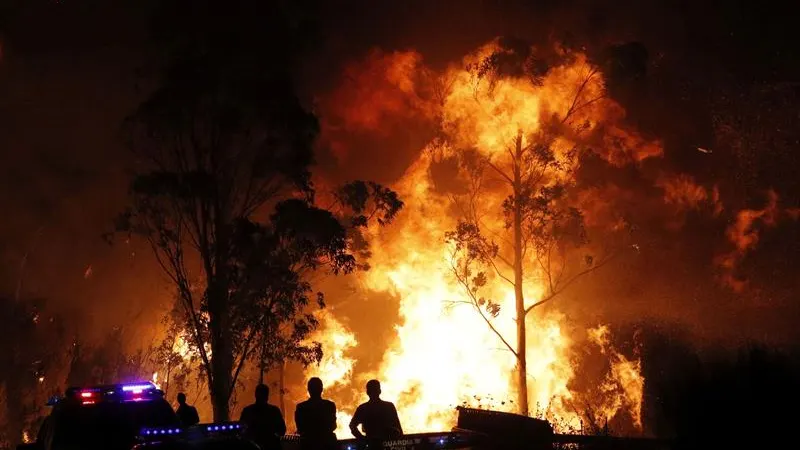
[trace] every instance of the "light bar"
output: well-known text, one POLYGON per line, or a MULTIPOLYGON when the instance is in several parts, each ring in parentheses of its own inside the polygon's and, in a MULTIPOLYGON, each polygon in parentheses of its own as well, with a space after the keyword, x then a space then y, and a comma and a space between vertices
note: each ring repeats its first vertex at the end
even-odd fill
POLYGON ((149 436, 153 436, 176 435, 181 434, 183 430, 179 428, 168 427, 164 428, 146 428, 141 431, 140 435, 149 436))
POLYGON ((209 432, 226 431, 231 431, 243 429, 242 428, 241 424, 237 423, 224 423, 222 424, 213 424, 205 425, 205 430, 209 432))
POLYGON ((141 391, 155 389, 155 386, 151 383, 142 383, 138 384, 123 385, 122 388, 123 392, 127 392, 140 393, 141 391))
MULTIPOLYGON (((192 431, 196 427, 191 427, 187 429, 183 429, 178 427, 171 426, 165 427, 144 428, 140 431, 139 435, 146 438, 177 437, 181 435, 187 434, 191 437, 192 431)), ((217 423, 198 425, 198 427, 208 433, 220 433, 235 432, 243 429, 243 425, 233 422, 228 423, 217 423)))

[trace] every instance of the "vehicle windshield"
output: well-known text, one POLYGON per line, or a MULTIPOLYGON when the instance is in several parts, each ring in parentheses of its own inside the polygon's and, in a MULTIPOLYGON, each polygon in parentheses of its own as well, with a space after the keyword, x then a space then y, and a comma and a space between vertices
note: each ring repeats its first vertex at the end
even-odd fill
POLYGON ((163 399, 150 401, 122 403, 103 403, 83 406, 71 405, 58 412, 58 417, 55 421, 54 446, 58 448, 86 448, 86 446, 108 448, 118 445, 123 446, 132 441, 143 427, 152 427, 178 425, 179 421, 171 406, 163 399))

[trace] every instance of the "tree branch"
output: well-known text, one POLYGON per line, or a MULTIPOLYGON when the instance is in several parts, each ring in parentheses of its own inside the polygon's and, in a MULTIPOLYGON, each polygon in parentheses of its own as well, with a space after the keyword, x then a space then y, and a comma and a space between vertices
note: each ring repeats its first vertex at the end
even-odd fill
POLYGON ((489 257, 487 257, 488 260, 498 276, 513 286, 515 282, 503 274, 497 266, 493 258, 489 257))
POLYGON ((231 379, 231 383, 228 390, 228 401, 232 394, 239 375, 243 367, 248 355, 250 351, 250 346, 254 337, 256 333, 255 328, 252 328, 245 342, 239 362, 237 364, 231 379))
POLYGON ((602 97, 596 99, 577 107, 578 102, 581 95, 590 80, 598 70, 592 69, 583 81, 577 90, 574 97, 571 105, 561 122, 562 124, 566 123, 569 118, 578 110, 597 100, 602 97))
POLYGON ((487 158, 486 160, 486 164, 494 170, 503 178, 508 182, 513 185, 513 179, 508 175, 504 172, 487 158))
POLYGON ((472 300, 472 304, 482 318, 489 327, 515 357, 518 358, 518 355, 516 351, 506 340, 500 332, 496 329, 491 321, 486 316, 480 306, 472 291, 470 290, 468 282, 460 275, 456 266, 451 259, 451 267, 457 279, 472 300))
POLYGON ((524 314, 526 315, 535 308, 540 306, 545 303, 550 301, 561 293, 575 281, 579 278, 596 270, 604 266, 618 255, 614 254, 605 259, 600 263, 579 272, 566 281, 562 286, 558 286, 557 290, 553 291, 547 296, 537 302, 532 304, 525 309, 524 314))

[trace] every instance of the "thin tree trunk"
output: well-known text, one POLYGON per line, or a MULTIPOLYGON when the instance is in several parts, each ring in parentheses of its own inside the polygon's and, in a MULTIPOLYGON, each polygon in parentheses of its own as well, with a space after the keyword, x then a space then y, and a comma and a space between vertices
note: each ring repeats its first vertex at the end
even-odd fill
POLYGON ((266 338, 262 338, 261 345, 261 349, 259 365, 259 384, 264 384, 264 378, 266 366, 266 338))
POLYGON ((211 364, 211 382, 210 391, 214 418, 214 422, 228 421, 230 417, 229 404, 231 389, 233 362, 227 306, 227 293, 215 286, 209 291, 209 322, 212 359, 211 364))
POLYGON ((218 204, 216 208, 215 226, 216 238, 214 249, 215 273, 206 273, 209 282, 207 286, 210 336, 212 353, 211 370, 211 382, 210 391, 212 399, 214 422, 228 421, 230 417, 230 405, 234 360, 229 307, 229 279, 227 270, 229 237, 227 210, 218 204))
POLYGON ((514 199, 513 224, 514 266, 514 283, 516 314, 517 336, 517 383, 519 414, 528 415, 527 370, 526 351, 526 340, 525 311, 523 287, 523 254, 522 217, 521 207, 519 200, 521 196, 522 186, 520 171, 520 165, 522 157, 522 135, 518 134, 515 145, 514 179, 513 191, 514 199))
POLYGON ((279 405, 281 413, 285 418, 285 360, 280 363, 279 369, 279 405))

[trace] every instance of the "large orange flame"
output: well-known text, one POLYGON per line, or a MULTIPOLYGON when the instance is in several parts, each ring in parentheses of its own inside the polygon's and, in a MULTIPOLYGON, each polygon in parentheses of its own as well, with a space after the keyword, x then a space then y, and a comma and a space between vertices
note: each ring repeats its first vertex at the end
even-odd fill
MULTIPOLYGON (((593 150, 612 164, 635 163, 661 154, 661 144, 647 141, 621 126, 622 108, 603 97, 603 79, 579 53, 551 70, 540 85, 522 77, 497 79, 489 93, 477 89, 474 74, 463 68, 499 48, 492 42, 465 59, 465 64, 441 75, 448 88, 436 107, 450 145, 430 144, 393 187, 407 204, 399 219, 389 227, 369 229, 372 250, 371 269, 360 276, 365 290, 389 293, 399 299, 400 324, 396 326, 396 339, 387 343, 379 370, 357 377, 358 381, 371 377, 382 379, 384 397, 396 403, 406 432, 448 429, 454 425, 455 406, 465 404, 515 412, 515 387, 512 381, 516 359, 469 304, 464 290, 452 274, 452 250, 444 240, 445 233, 455 227, 460 216, 452 195, 437 188, 431 174, 432 165, 468 146, 499 164, 506 155, 506 149, 521 130, 526 137, 540 129, 555 115, 564 114, 574 104, 577 88, 581 85, 584 106, 569 119, 586 125, 581 136, 564 128, 554 145, 560 158, 579 141, 599 143, 593 150)), ((563 429, 579 429, 582 417, 568 404, 573 397, 569 385, 575 374, 570 358, 573 342, 565 330, 563 315, 551 309, 527 316, 528 391, 532 414, 549 419, 563 429)), ((614 398, 603 400, 603 417, 609 418, 626 409, 639 426, 643 384, 638 361, 629 361, 610 347, 605 327, 602 332, 593 332, 594 340, 613 361, 605 383, 622 387, 607 393, 614 398)), ((487 288, 490 296, 500 303, 500 313, 493 323, 509 343, 515 341, 514 288, 499 279, 491 279, 487 288)), ((488 186, 478 201, 487 230, 503 231, 500 203, 509 194, 496 186, 488 186)), ((338 328, 332 332, 317 334, 325 350, 344 357, 342 349, 356 341, 342 339, 344 329, 338 328)), ((546 293, 534 275, 523 286, 529 304, 546 293)), ((329 369, 313 369, 330 383, 337 383, 342 372, 340 364, 329 364, 329 369)), ((401 91, 415 93, 414 76, 404 76, 401 91)), ((339 408, 347 412, 354 411, 353 397, 339 400, 339 408)), ((408 57, 398 57, 396 70, 415 68, 408 57)), ((340 417, 339 435, 346 435, 346 413, 340 417)), ((535 275, 537 269, 531 263, 526 272, 535 275)), ((362 383, 356 383, 352 389, 360 390, 362 383)))

